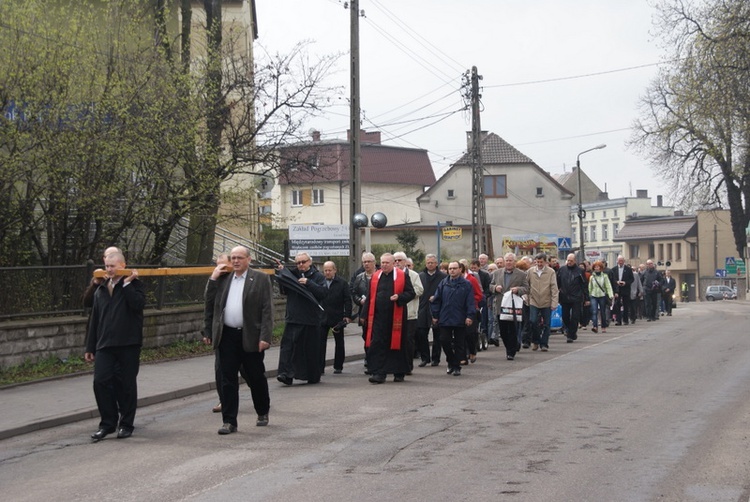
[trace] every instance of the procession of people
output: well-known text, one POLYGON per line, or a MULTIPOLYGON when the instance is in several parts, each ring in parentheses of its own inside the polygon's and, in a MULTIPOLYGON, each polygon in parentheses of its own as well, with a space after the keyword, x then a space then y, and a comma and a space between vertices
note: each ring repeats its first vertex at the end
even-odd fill
MULTIPOLYGON (((620 255, 612 269, 603 261, 577 263, 576 254, 568 254, 563 265, 545 253, 519 256, 509 252, 492 263, 485 254, 474 260, 458 260, 440 263, 436 254, 426 254, 424 271, 413 271, 413 262, 404 252, 384 253, 378 259, 370 252, 362 253, 362 265, 348 281, 338 275, 335 261, 324 261, 321 274, 308 252, 297 253, 292 267, 278 262, 272 275, 253 269, 250 249, 238 245, 227 255, 220 255, 206 285, 203 340, 215 350, 215 380, 220 402, 212 411, 222 414, 221 436, 238 431, 240 375, 250 388, 257 426, 269 424, 270 396, 263 353, 271 347, 274 318, 272 276, 286 301, 284 330, 280 343, 277 380, 284 386, 319 383, 325 372, 327 338, 332 334, 335 340, 333 375, 344 372, 345 350, 344 327, 355 322, 361 329, 365 351, 364 372, 371 384, 383 384, 391 374, 395 383, 403 383, 414 370, 415 358, 421 367, 447 365, 446 374, 457 377, 477 360, 477 352, 503 344, 507 361, 514 361, 523 348, 548 352, 552 317, 562 317, 559 329, 569 344, 577 341, 580 330, 605 333, 609 325, 630 325, 641 319, 652 321, 659 319, 661 298, 671 296, 677 287, 668 270, 663 275, 650 260, 633 269, 620 255)), ((86 360, 94 363, 94 390, 101 417, 99 428, 91 437, 95 442, 116 431, 120 440, 133 435, 137 392, 138 357, 142 343, 144 292, 137 270, 125 271, 125 256, 117 247, 110 247, 104 252, 105 278, 94 278, 84 295, 84 304, 92 308, 86 343, 86 360)), ((671 304, 663 312, 671 315, 671 304)))

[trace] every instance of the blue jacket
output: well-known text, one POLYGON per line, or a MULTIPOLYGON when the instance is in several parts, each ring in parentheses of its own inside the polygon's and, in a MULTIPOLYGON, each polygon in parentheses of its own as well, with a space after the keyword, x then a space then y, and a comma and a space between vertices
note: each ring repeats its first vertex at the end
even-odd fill
POLYGON ((447 277, 440 283, 435 293, 434 298, 430 306, 433 319, 438 319, 438 325, 442 327, 455 327, 464 326, 467 318, 474 319, 476 312, 473 288, 470 282, 463 277, 461 276, 454 279, 447 277))

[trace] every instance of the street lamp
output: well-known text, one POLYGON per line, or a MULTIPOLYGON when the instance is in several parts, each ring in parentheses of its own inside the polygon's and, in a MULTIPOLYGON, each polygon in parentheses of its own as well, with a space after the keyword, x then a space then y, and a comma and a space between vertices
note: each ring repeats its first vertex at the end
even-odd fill
POLYGON ((585 261, 584 240, 584 235, 583 220, 585 217, 585 212, 582 207, 582 193, 581 177, 580 156, 591 151, 605 148, 607 144, 601 144, 599 145, 579 153, 577 157, 576 164, 577 169, 578 199, 579 234, 580 243, 579 247, 580 251, 580 262, 585 261))

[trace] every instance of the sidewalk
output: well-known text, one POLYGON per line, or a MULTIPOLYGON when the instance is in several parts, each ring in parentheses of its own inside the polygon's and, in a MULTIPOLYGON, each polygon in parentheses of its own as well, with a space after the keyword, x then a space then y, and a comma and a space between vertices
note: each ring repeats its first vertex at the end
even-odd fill
MULTIPOLYGON (((42 429, 99 417, 93 393, 92 374, 76 376, 22 385, 1 390, 2 404, 0 408, 0 440, 42 429)), ((210 355, 181 360, 141 365, 138 377, 138 408, 215 389, 214 372, 214 356, 210 355)), ((360 328, 351 324, 345 330, 346 361, 363 359, 364 351, 360 328)), ((279 349, 277 345, 267 350, 264 361, 268 378, 275 379, 277 372, 279 349)), ((326 354, 327 373, 333 371, 328 367, 333 364, 334 340, 329 336, 326 354)))

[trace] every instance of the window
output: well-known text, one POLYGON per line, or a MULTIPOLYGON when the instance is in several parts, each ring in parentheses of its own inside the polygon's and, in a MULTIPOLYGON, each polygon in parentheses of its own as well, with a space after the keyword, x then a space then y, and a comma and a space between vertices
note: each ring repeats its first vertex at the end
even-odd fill
POLYGON ((618 212, 616 208, 614 211, 614 217, 617 217, 618 216, 618 212))
POLYGON ((300 190, 293 190, 291 193, 291 201, 292 199, 291 206, 293 207, 297 207, 302 206, 302 191, 300 190))
POLYGON ((690 260, 692 261, 696 261, 697 259, 697 244, 695 243, 690 243, 690 260))
POLYGON ((648 256, 652 258, 656 257, 655 256, 655 246, 653 243, 648 245, 649 247, 649 251, 648 256))
POLYGON ((322 189, 313 189, 312 192, 312 204, 315 205, 323 205, 324 203, 324 190, 322 189))
POLYGON ((571 244, 577 244, 577 232, 576 228, 572 228, 571 231, 571 236, 572 236, 571 240, 571 244))
POLYGON ((682 261, 682 247, 681 243, 676 243, 676 253, 675 258, 677 262, 682 261))
POLYGON ((608 226, 607 224, 603 224, 602 227, 602 240, 606 241, 609 239, 608 230, 608 226))
POLYGON ((673 245, 672 243, 668 243, 667 246, 667 254, 666 259, 671 262, 673 258, 673 245))
POLYGON ((664 244, 660 243, 658 246, 658 253, 657 260, 659 261, 663 261, 664 259, 664 244))
POLYGON ((613 223, 612 232, 613 230, 613 237, 617 237, 616 236, 619 231, 619 223, 613 223))
POLYGON ((507 197, 506 176, 504 175, 498 175, 494 176, 484 176, 484 196, 488 198, 507 197))
POLYGON ((450 199, 455 199, 455 193, 453 189, 448 189, 447 192, 447 198, 450 199))
POLYGON ((597 240, 596 227, 596 225, 592 225, 590 228, 591 232, 591 235, 590 240, 593 242, 597 240))
POLYGON ((543 197, 543 187, 537 187, 536 190, 536 197, 543 197))
POLYGON ((637 258, 641 255, 639 254, 640 246, 638 245, 631 245, 629 246, 630 254, 630 258, 637 258))
POLYGON ((602 216, 602 218, 606 218, 607 217, 607 213, 606 210, 604 210, 602 216))
POLYGON ((591 219, 595 219, 595 212, 592 211, 589 216, 590 216, 591 219))
POLYGON ((583 229, 583 235, 584 243, 589 241, 588 237, 588 227, 584 226, 583 229))

